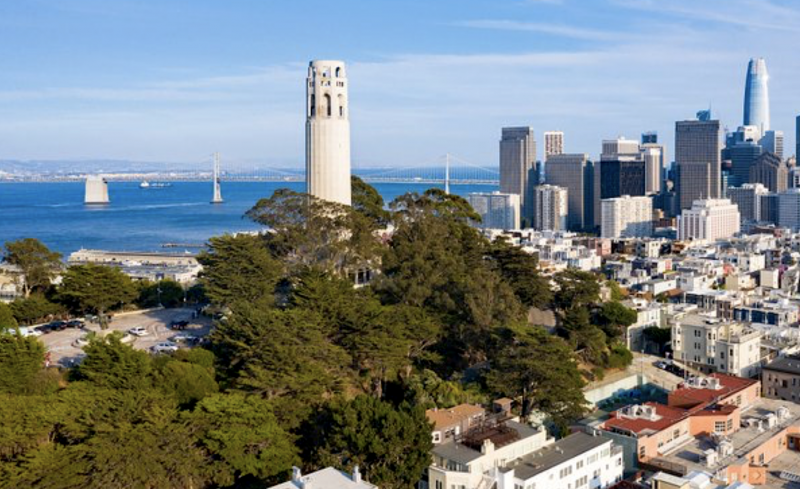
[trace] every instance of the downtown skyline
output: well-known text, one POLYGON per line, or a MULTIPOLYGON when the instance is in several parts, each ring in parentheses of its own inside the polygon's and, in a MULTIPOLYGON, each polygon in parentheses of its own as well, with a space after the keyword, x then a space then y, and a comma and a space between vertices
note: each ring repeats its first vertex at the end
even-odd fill
POLYGON ((664 6, 654 2, 549 0, 509 2, 467 2, 456 10, 455 3, 385 2, 379 6, 353 1, 319 18, 307 18, 308 32, 295 27, 315 6, 226 5, 213 1, 115 2, 113 6, 94 0, 71 0, 66 2, 30 1, 0 7, 12 43, 2 48, 0 159, 122 159, 142 161, 203 161, 211 151, 220 151, 227 161, 260 161, 272 166, 303 166, 304 80, 308 58, 342 58, 348 65, 351 88, 353 167, 432 165, 445 151, 482 166, 496 166, 501 126, 533 126, 541 150, 544 131, 564 130, 565 152, 599 155, 601 140, 623 136, 636 140, 643 131, 655 130, 674 156, 674 124, 709 106, 729 131, 741 125, 746 69, 750 57, 764 57, 769 68, 772 128, 785 131, 787 156, 794 152, 794 121, 800 110, 800 67, 790 53, 800 25, 800 11, 789 2, 744 0, 696 4, 680 1, 664 6))

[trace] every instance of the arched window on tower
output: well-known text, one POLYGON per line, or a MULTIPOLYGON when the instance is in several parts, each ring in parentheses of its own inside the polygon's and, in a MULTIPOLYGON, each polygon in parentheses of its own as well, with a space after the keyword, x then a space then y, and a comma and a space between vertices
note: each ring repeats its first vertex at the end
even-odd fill
POLYGON ((332 103, 330 94, 325 93, 327 94, 324 95, 324 99, 326 107, 326 113, 329 118, 332 114, 332 103))
POLYGON ((335 70, 335 75, 337 78, 340 77, 341 73, 341 67, 337 67, 335 70))
POLYGON ((316 110, 316 104, 315 95, 311 93, 310 100, 310 116, 315 116, 316 110))
POLYGON ((339 94, 338 97, 339 117, 344 117, 344 110, 345 105, 344 96, 341 94, 339 94))

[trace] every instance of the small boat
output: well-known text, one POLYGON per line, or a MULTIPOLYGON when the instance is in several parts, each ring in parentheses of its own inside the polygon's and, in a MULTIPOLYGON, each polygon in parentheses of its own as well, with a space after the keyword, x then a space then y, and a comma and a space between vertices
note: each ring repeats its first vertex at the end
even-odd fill
POLYGON ((145 180, 141 182, 139 186, 141 188, 148 188, 150 187, 150 183, 147 181, 145 180))

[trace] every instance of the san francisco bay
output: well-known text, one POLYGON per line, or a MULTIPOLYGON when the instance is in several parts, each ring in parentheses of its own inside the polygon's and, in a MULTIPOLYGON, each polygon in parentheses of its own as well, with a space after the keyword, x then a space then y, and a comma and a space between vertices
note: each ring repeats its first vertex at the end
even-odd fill
MULTIPOLYGON (((303 182, 223 182, 222 192, 225 204, 211 205, 211 182, 173 182, 170 187, 141 189, 137 182, 109 182, 110 205, 88 206, 83 204, 84 184, 77 182, 58 183, 0 183, 0 243, 27 237, 37 238, 49 247, 66 255, 81 248, 123 251, 164 251, 163 245, 167 243, 203 243, 210 237, 226 233, 256 230, 260 227, 242 216, 260 199, 271 195, 275 189, 284 187, 299 191, 304 189, 303 182)), ((387 203, 406 192, 421 192, 435 185, 415 183, 379 183, 374 185, 387 203)), ((454 194, 465 195, 471 192, 483 192, 497 190, 495 185, 455 185, 450 188, 454 194)), ((183 251, 178 247, 172 251, 183 251)))

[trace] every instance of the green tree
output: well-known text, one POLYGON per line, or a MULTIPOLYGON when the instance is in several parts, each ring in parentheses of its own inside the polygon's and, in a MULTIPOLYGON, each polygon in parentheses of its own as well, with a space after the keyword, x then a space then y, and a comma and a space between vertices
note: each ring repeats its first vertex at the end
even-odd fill
POLYGON ((45 351, 44 347, 38 339, 31 337, 23 337, 18 334, 10 332, 0 332, 0 393, 23 394, 33 391, 36 387, 36 383, 43 368, 45 351))
POLYGON ((197 402, 210 395, 218 392, 219 388, 214 378, 213 370, 198 364, 176 360, 168 356, 162 356, 156 359, 156 367, 154 375, 154 384, 165 393, 174 396, 181 407, 193 407, 197 402))
POLYGON ((256 397, 237 394, 208 396, 199 403, 190 417, 191 422, 199 431, 198 438, 199 446, 206 452, 209 463, 200 468, 215 485, 243 487, 248 483, 263 488, 264 484, 283 480, 297 461, 296 449, 287 434, 279 425, 268 402, 256 397))
POLYGON ((13 301, 10 306, 17 321, 22 324, 35 324, 43 321, 53 316, 65 313, 65 308, 60 304, 52 302, 42 295, 35 293, 26 298, 19 298, 13 301))
POLYGON ((136 296, 136 289, 130 278, 117 268, 92 264, 69 266, 58 289, 58 299, 73 311, 81 313, 96 313, 101 319, 101 324, 105 327, 105 313, 111 309, 133 301, 136 296))
POLYGON ((522 304, 528 307, 546 308, 552 301, 553 296, 549 280, 541 274, 536 256, 508 243, 505 239, 498 238, 492 245, 489 255, 495 262, 502 277, 512 288, 522 304))
POLYGON ((600 286, 596 276, 594 274, 571 268, 570 268, 555 275, 554 279, 557 287, 554 297, 555 306, 562 311, 572 307, 585 307, 590 305, 599 301, 600 286))
POLYGON ((85 380, 97 386, 118 389, 130 389, 143 388, 152 385, 150 376, 152 369, 151 357, 144 351, 135 349, 121 341, 121 334, 113 333, 103 338, 93 338, 84 349, 86 355, 82 362, 73 370, 73 376, 75 380, 85 380))
POLYGON ((5 329, 9 330, 17 327, 18 323, 16 319, 10 306, 9 307, 6 303, 0 302, 0 332, 5 329))
POLYGON ((327 406, 313 422, 316 428, 305 438, 306 459, 316 468, 331 465, 351 472, 355 465, 359 466, 366 479, 384 489, 403 489, 413 487, 419 479, 422 472, 430 463, 430 452, 432 448, 431 427, 421 407, 397 409, 391 404, 369 396, 361 395, 349 401, 338 401, 327 406))
POLYGON ((379 244, 373 233, 374 228, 369 218, 348 206, 323 200, 287 189, 277 189, 270 198, 259 200, 254 207, 247 211, 246 216, 257 223, 267 226, 273 231, 265 237, 274 256, 279 257, 291 271, 315 267, 340 275, 346 275, 348 271, 371 266, 377 260, 379 244))
POLYGON ((622 334, 622 330, 633 324, 637 321, 638 315, 636 311, 616 301, 610 301, 602 304, 596 314, 596 320, 608 337, 612 339, 618 338, 622 334))
POLYGON ((33 238, 27 238, 5 243, 4 260, 8 263, 19 267, 24 277, 23 288, 26 298, 35 289, 45 289, 50 286, 52 280, 61 268, 61 254, 50 250, 43 243, 33 238))
POLYGON ((611 300, 616 301, 622 301, 625 297, 619 284, 619 283, 614 280, 610 280, 606 282, 606 284, 610 291, 611 300))
POLYGON ((490 389, 497 394, 521 400, 522 415, 526 416, 535 410, 548 414, 559 428, 565 429, 569 423, 582 415, 586 410, 586 402, 582 390, 584 383, 571 351, 562 341, 537 328, 531 332, 517 334, 494 354, 486 380, 490 389))
POLYGON ((360 213, 367 217, 373 224, 377 228, 385 227, 391 219, 391 213, 386 210, 383 198, 375 188, 363 181, 359 176, 351 175, 352 199, 352 207, 355 211, 360 213))
POLYGON ((182 285, 173 280, 165 279, 155 283, 149 282, 142 282, 139 286, 138 297, 136 301, 139 306, 145 308, 149 308, 161 306, 169 308, 179 307, 184 304, 185 292, 182 285))
POLYGON ((230 305, 237 301, 272 304, 274 300, 275 288, 282 274, 282 264, 271 255, 262 237, 242 234, 236 236, 228 235, 211 238, 208 251, 201 254, 197 259, 204 266, 201 279, 206 295, 215 305, 230 305))

